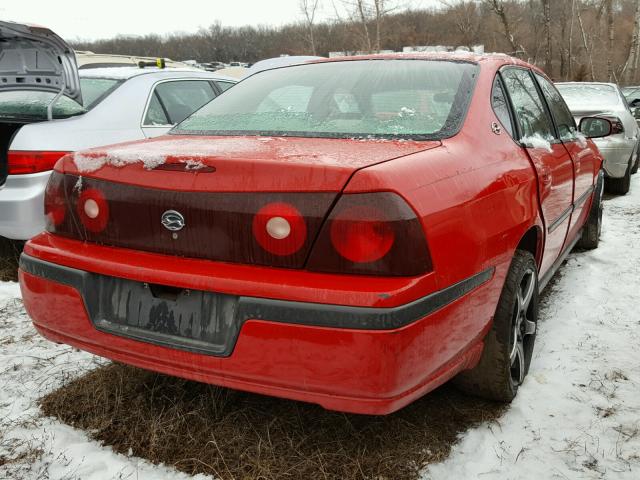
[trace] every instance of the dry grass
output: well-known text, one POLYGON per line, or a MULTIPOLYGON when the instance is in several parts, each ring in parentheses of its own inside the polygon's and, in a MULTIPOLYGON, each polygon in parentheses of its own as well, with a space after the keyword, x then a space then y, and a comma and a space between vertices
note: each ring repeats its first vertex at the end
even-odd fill
POLYGON ((19 242, 13 241, 0 237, 0 281, 17 281, 17 276, 18 262, 21 251, 22 253, 23 242, 19 242))
POLYGON ((205 473, 228 479, 416 479, 421 466, 446 458, 460 433, 482 421, 493 420, 502 413, 503 406, 463 396, 447 385, 393 415, 382 417, 348 415, 327 411, 318 406, 239 392, 162 375, 115 363, 93 371, 41 399, 41 406, 44 413, 88 432, 90 436, 124 454, 131 452, 152 462, 172 465, 188 474, 205 473))

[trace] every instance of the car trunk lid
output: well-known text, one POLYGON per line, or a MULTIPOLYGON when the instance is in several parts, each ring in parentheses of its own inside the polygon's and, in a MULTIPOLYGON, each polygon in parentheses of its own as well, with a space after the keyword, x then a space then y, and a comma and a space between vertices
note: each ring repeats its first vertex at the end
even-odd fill
POLYGON ((10 22, 0 21, 0 91, 23 90, 50 92, 56 93, 60 92, 82 105, 80 85, 77 66, 74 52, 68 44, 52 31, 44 27, 10 22))
MULTIPOLYGON (((51 100, 58 94, 65 95, 82 105, 80 84, 74 51, 57 35, 45 27, 10 22, 0 21, 0 96, 7 92, 46 92, 54 95, 51 100)), ((24 124, 45 120, 47 118, 37 118, 15 111, 15 108, 9 109, 0 101, 0 186, 4 185, 8 174, 8 153, 13 138, 24 124)), ((29 102, 24 102, 25 111, 30 108, 29 102)))
POLYGON ((214 192, 301 192, 318 191, 339 192, 356 170, 382 162, 439 146, 440 141, 407 141, 241 136, 221 136, 217 137, 182 135, 169 135, 150 140, 133 142, 79 152, 65 159, 62 167, 65 172, 83 176, 153 188, 160 186, 165 189, 214 192))

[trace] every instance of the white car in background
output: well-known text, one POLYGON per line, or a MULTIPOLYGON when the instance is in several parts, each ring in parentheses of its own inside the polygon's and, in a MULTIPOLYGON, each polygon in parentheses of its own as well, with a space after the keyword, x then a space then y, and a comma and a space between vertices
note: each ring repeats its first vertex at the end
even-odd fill
POLYGON ((46 28, 0 21, 0 236, 24 241, 44 229, 44 191, 52 169, 57 160, 68 152, 110 144, 160 136, 235 83, 236 79, 200 70, 121 67, 78 70, 73 50, 59 37, 46 28))
POLYGON ((640 130, 633 113, 619 87, 612 83, 584 82, 563 82, 556 85, 574 116, 578 125, 582 117, 603 116, 611 121, 614 129, 611 136, 593 139, 604 158, 605 185, 611 193, 626 194, 630 188, 630 176, 638 169, 638 143, 640 139, 640 130))

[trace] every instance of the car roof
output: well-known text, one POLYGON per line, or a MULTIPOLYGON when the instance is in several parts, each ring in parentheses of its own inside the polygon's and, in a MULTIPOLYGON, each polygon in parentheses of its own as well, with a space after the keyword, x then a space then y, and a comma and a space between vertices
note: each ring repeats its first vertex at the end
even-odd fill
POLYGON ((111 67, 83 69, 79 70, 80 78, 105 78, 122 80, 126 80, 145 75, 152 75, 159 78, 189 77, 195 74, 203 77, 237 83, 238 80, 232 77, 216 74, 217 73, 194 68, 168 68, 162 69, 154 67, 142 68, 131 66, 124 66, 122 67, 111 67))
POLYGON ((573 81, 575 82, 555 82, 556 85, 598 85, 609 86, 615 88, 613 89, 618 88, 618 85, 614 83, 604 82, 589 81, 587 82, 577 82, 573 81))
POLYGON ((494 63, 511 64, 539 70, 537 67, 521 60, 503 53, 476 53, 465 51, 457 51, 453 52, 410 52, 406 53, 402 52, 378 54, 372 54, 326 58, 322 58, 305 62, 310 64, 342 61, 365 60, 383 60, 406 59, 445 60, 446 61, 460 61, 476 63, 494 63))

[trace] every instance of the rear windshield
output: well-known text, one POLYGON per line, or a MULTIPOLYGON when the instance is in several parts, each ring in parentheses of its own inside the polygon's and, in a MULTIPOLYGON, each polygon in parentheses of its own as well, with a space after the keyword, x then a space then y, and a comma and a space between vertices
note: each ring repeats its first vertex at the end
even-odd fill
POLYGON ((621 101, 616 89, 610 85, 592 84, 556 84, 557 87, 571 110, 576 111, 587 108, 595 108, 619 106, 621 101))
MULTIPOLYGON (((0 117, 33 120, 47 119, 47 107, 54 97, 55 93, 23 90, 21 91, 14 91, 0 92, 0 117)), ((81 78, 80 82, 83 101, 83 106, 65 96, 61 96, 54 105, 52 110, 53 118, 59 119, 79 115, 85 113, 94 107, 114 90, 123 80, 100 78, 81 78)))
POLYGON ((622 92, 625 97, 627 101, 631 102, 639 98, 640 98, 640 87, 624 87, 623 89, 622 87, 622 92))
POLYGON ((444 138, 456 134, 463 121, 472 93, 478 70, 477 65, 465 62, 417 60, 360 60, 309 64, 264 71, 247 78, 179 124, 172 132, 176 134, 213 135, 264 135, 342 138, 379 137, 430 139, 444 138))

